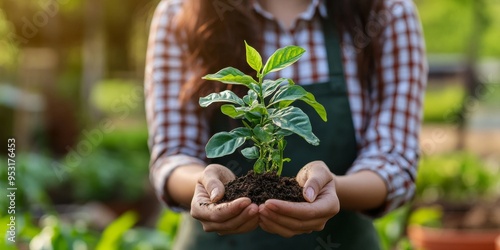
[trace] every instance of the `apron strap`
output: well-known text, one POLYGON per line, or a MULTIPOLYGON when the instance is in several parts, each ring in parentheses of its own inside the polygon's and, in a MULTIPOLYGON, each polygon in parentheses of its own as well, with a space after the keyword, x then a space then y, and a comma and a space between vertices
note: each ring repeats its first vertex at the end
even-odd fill
POLYGON ((326 49, 328 61, 329 74, 330 78, 330 83, 332 90, 338 93, 348 93, 345 80, 343 66, 343 60, 339 36, 332 19, 329 16, 321 18, 322 22, 322 26, 324 37, 324 41, 326 49))

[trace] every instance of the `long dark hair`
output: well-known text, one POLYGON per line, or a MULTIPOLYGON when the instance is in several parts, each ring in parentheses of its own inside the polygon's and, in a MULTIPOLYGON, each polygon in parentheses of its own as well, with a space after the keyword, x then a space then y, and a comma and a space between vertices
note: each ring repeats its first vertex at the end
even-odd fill
MULTIPOLYGON (((192 66, 194 74, 190 81, 183 85, 180 100, 186 101, 191 99, 195 100, 199 97, 215 91, 219 91, 229 86, 212 82, 208 84, 200 78, 204 75, 215 72, 224 67, 231 66, 241 69, 245 72, 249 72, 251 68, 246 64, 244 47, 241 42, 245 40, 260 51, 260 33, 256 24, 257 18, 252 8, 252 0, 219 0, 215 1, 203 0, 184 0, 183 10, 176 19, 177 34, 179 39, 187 45, 188 53, 184 59, 192 66)), ((380 24, 376 19, 384 9, 384 0, 326 0, 329 15, 333 18, 334 24, 340 34, 348 33, 353 40, 357 53, 358 75, 363 86, 370 88, 370 80, 376 69, 375 60, 380 57, 381 45, 378 38, 379 33, 370 31, 370 24, 380 24)))

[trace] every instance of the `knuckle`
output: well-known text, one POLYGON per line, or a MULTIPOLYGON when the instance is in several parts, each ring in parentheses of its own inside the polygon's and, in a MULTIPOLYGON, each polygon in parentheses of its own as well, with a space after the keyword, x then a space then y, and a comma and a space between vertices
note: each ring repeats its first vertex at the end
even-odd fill
POLYGON ((339 213, 340 211, 340 205, 337 199, 337 203, 336 201, 335 205, 333 205, 329 211, 328 215, 331 217, 332 217, 339 213))
POLYGON ((208 176, 212 177, 213 176, 217 176, 219 171, 221 171, 218 169, 218 165, 214 164, 210 164, 204 169, 203 174, 204 177, 208 176))
POLYGON ((216 187, 218 183, 219 182, 215 179, 211 179, 213 178, 209 179, 206 182, 205 187, 208 189, 212 188, 212 189, 216 187))
POLYGON ((318 178, 312 177, 314 178, 309 179, 309 185, 313 187, 315 187, 316 191, 317 190, 321 188, 321 186, 320 182, 318 178))
POLYGON ((313 162, 316 167, 324 167, 326 165, 324 161, 320 160, 317 160, 313 162))
POLYGON ((217 164, 208 164, 210 165, 206 166, 205 171, 204 169, 205 172, 216 171, 219 165, 217 164))
POLYGON ((334 206, 333 211, 333 212, 332 216, 338 214, 340 211, 340 207, 341 206, 338 205, 334 206))

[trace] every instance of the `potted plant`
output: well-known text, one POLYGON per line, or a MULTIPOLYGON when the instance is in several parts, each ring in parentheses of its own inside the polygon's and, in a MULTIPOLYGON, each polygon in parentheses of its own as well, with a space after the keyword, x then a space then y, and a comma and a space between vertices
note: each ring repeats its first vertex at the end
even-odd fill
POLYGON ((206 107, 216 102, 225 102, 220 108, 221 112, 233 119, 241 120, 241 126, 227 132, 220 132, 213 135, 206 145, 206 153, 208 158, 215 158, 225 156, 233 153, 247 141, 253 142, 252 146, 241 150, 242 155, 247 159, 254 160, 253 171, 226 184, 225 197, 219 202, 226 202, 243 196, 248 197, 256 204, 260 204, 271 198, 277 198, 292 201, 304 201, 300 187, 294 178, 286 177, 280 177, 284 163, 291 160, 283 155, 286 144, 285 137, 296 133, 312 145, 319 145, 319 140, 313 133, 309 118, 301 109, 290 105, 297 100, 303 101, 312 107, 325 122, 327 120, 325 108, 315 100, 313 95, 294 83, 292 79, 281 78, 274 80, 264 79, 269 73, 281 70, 295 63, 305 53, 304 49, 298 46, 289 46, 276 50, 264 65, 260 54, 252 47, 245 42, 247 63, 256 71, 256 78, 252 77, 233 67, 227 67, 214 74, 208 74, 202 79, 222 82, 226 84, 244 85, 248 90, 247 94, 241 98, 229 89, 218 93, 212 93, 199 99, 200 106, 206 107), (253 195, 247 189, 252 182, 260 185, 270 185, 270 188, 263 188, 264 192, 253 195), (294 195, 282 195, 290 193, 284 190, 290 190, 294 195))
POLYGON ((431 250, 448 249, 456 249, 495 250, 495 238, 500 235, 500 197, 498 192, 500 176, 497 169, 489 168, 476 157, 463 153, 444 156, 433 156, 424 158, 421 164, 417 181, 417 195, 413 211, 410 217, 408 231, 408 236, 415 247, 431 250))

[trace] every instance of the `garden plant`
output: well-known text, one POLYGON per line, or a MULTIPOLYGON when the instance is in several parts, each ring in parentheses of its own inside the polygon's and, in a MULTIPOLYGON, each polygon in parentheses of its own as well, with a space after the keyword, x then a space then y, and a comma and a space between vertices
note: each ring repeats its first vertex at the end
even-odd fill
MULTIPOLYGON (((241 125, 228 132, 224 131, 215 134, 211 137, 206 146, 206 153, 208 158, 217 158, 232 154, 247 141, 251 141, 254 145, 242 149, 241 153, 246 159, 255 160, 252 170, 246 175, 226 184, 226 194, 222 201, 226 201, 243 196, 249 196, 249 192, 238 190, 239 195, 231 198, 227 196, 232 187, 238 189, 243 187, 235 184, 246 180, 265 179, 279 182, 267 187, 264 193, 284 193, 280 188, 284 185, 294 185, 300 199, 296 200, 285 197, 279 197, 287 200, 298 201, 302 200, 301 189, 293 178, 280 177, 285 162, 292 160, 284 156, 284 150, 287 144, 285 137, 295 133, 313 145, 319 145, 319 139, 313 134, 311 125, 308 115, 299 108, 291 105, 295 101, 299 100, 308 104, 316 111, 323 121, 327 120, 325 108, 319 103, 311 93, 306 91, 303 87, 296 85, 292 79, 282 78, 272 80, 264 78, 270 73, 284 69, 299 60, 305 52, 303 48, 296 46, 288 46, 276 50, 264 65, 261 55, 252 47, 245 42, 247 64, 257 72, 255 78, 233 67, 227 67, 214 74, 208 74, 202 78, 206 80, 217 81, 227 84, 244 85, 248 90, 247 94, 240 98, 236 93, 230 90, 225 90, 219 93, 212 93, 205 97, 200 98, 199 103, 202 108, 217 102, 225 103, 220 108, 222 113, 233 119, 241 120, 241 125)), ((260 203, 269 198, 277 198, 272 196, 268 197, 250 197, 253 202, 260 203)))

